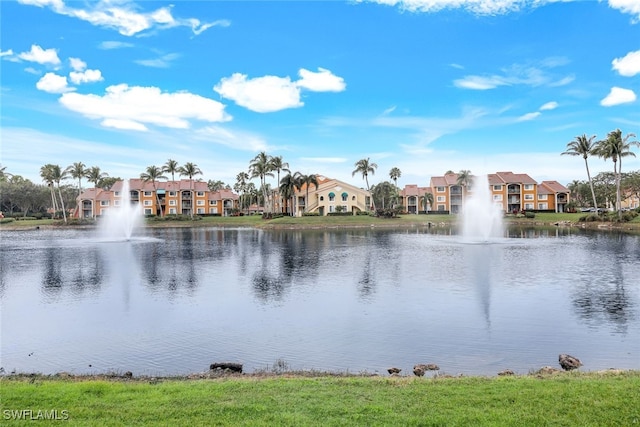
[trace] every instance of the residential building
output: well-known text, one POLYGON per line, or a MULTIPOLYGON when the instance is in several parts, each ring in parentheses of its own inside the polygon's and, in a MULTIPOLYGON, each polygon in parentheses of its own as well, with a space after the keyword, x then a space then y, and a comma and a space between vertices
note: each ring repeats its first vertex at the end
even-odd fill
POLYGON ((306 184, 295 191, 294 196, 295 203, 292 209, 296 216, 300 216, 304 213, 316 212, 322 216, 336 212, 348 212, 355 215, 359 212, 365 212, 371 210, 371 196, 368 191, 336 179, 328 178, 320 175, 316 175, 318 186, 310 185, 307 198, 307 189, 306 184))
MULTIPOLYGON (((144 181, 140 179, 128 179, 131 204, 140 205, 140 212, 145 215, 175 215, 179 214, 186 215, 214 215, 230 216, 238 206, 238 196, 228 189, 214 192, 209 191, 207 183, 200 181, 192 181, 184 179, 179 181, 156 181, 154 189, 154 183, 144 181)), ((75 215, 84 218, 104 215, 108 209, 120 207, 122 201, 124 181, 119 180, 110 189, 94 188, 87 189, 78 196, 78 205, 81 209, 75 215)))
POLYGON ((430 211, 434 207, 424 203, 424 196, 428 193, 432 194, 432 189, 429 187, 420 187, 414 184, 410 184, 405 186, 400 192, 401 203, 405 208, 406 213, 416 214, 422 211, 430 211))
MULTIPOLYGON (((538 183, 527 174, 504 171, 487 175, 493 202, 499 205, 501 210, 506 213, 520 212, 524 210, 538 210, 560 212, 566 211, 566 206, 569 200, 569 189, 555 181, 545 181, 538 183)), ((462 212, 466 198, 473 196, 473 183, 466 185, 458 182, 458 173, 449 173, 442 176, 431 177, 429 187, 419 187, 415 185, 408 185, 400 192, 407 212, 414 213, 420 210, 415 208, 414 199, 430 191, 433 197, 433 204, 432 211, 440 213, 448 213, 457 214, 462 212)))

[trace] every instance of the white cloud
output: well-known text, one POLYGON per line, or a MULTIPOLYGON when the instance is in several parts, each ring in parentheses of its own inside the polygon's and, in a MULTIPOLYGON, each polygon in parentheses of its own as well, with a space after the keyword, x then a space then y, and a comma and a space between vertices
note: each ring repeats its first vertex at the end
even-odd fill
POLYGON ((539 110, 541 111, 552 110, 557 108, 558 107, 558 103, 554 101, 550 101, 552 102, 548 102, 541 106, 539 110))
POLYGON ((104 96, 89 94, 67 93, 62 95, 59 101, 65 107, 92 119, 101 119, 103 126, 123 129, 146 130, 148 124, 163 127, 184 129, 190 126, 188 119, 193 119, 209 122, 221 122, 231 120, 230 116, 224 111, 225 106, 216 101, 186 92, 166 93, 155 87, 130 87, 125 84, 108 87, 104 96))
POLYGON ((621 76, 631 77, 636 75, 640 73, 640 50, 636 51, 630 52, 625 56, 621 58, 617 58, 612 61, 612 68, 617 71, 621 76))
POLYGON ((19 3, 41 7, 48 7, 54 12, 62 15, 79 19, 90 23, 95 26, 116 29, 121 35, 132 36, 151 29, 163 29, 184 26, 191 28, 193 33, 197 35, 214 26, 228 26, 229 22, 224 19, 209 23, 203 23, 194 18, 181 19, 173 17, 170 7, 163 7, 148 13, 143 13, 136 10, 136 5, 123 1, 104 0, 92 2, 74 3, 83 5, 85 8, 67 6, 62 0, 18 0, 19 3))
POLYGON ((46 73, 36 84, 37 89, 50 93, 63 93, 75 90, 67 85, 68 83, 66 77, 57 75, 54 73, 46 73))
POLYGON ((223 78, 213 89, 223 97, 232 100, 237 104, 255 112, 273 112, 289 108, 296 108, 304 105, 300 100, 300 88, 287 77, 267 76, 251 79, 247 79, 246 75, 238 73, 234 73, 231 77, 223 78))
POLYGON ((246 132, 233 131, 219 126, 207 126, 196 131, 196 135, 201 139, 210 143, 214 143, 238 150, 254 152, 265 151, 271 151, 272 149, 262 137, 246 132))
POLYGON ((4 51, 0 50, 0 57, 11 56, 13 56, 13 50, 9 49, 10 50, 4 51))
POLYGON ((615 9, 619 9, 621 12, 630 14, 634 16, 632 22, 636 23, 640 22, 640 2, 637 0, 609 0, 608 2, 609 6, 615 9))
POLYGON ((87 65, 85 62, 78 58, 69 58, 69 61, 71 66, 74 71, 80 72, 85 70, 87 65))
POLYGON ((103 79, 102 75, 100 70, 95 70, 90 69, 80 72, 70 72, 69 77, 71 81, 75 84, 89 83, 93 82, 102 81, 103 79))
POLYGON ((134 44, 125 42, 113 41, 102 41, 98 46, 98 48, 105 50, 117 49, 124 48, 129 48, 134 47, 134 44))
POLYGON ((621 104, 634 102, 637 98, 635 93, 631 90, 618 87, 612 87, 610 92, 605 98, 601 100, 600 105, 607 107, 621 104))
POLYGON ((18 57, 26 61, 35 62, 40 64, 44 64, 59 65, 61 61, 58 57, 56 49, 43 49, 37 45, 32 45, 30 52, 24 52, 19 54, 18 57))
POLYGON ((297 86, 303 88, 313 91, 322 92, 328 91, 333 92, 340 92, 345 90, 346 86, 343 78, 334 75, 330 70, 318 67, 319 72, 314 72, 304 69, 299 69, 299 76, 302 78, 296 82, 297 86))
POLYGON ((480 15, 495 15, 504 14, 521 10, 525 8, 534 8, 548 3, 552 3, 559 0, 356 0, 356 2, 372 2, 392 6, 396 6, 402 10, 413 12, 432 13, 441 11, 447 9, 462 9, 469 12, 480 15))
POLYGON ((167 68, 170 66, 170 62, 180 57, 180 55, 175 53, 167 54, 155 59, 139 60, 133 61, 140 65, 157 68, 167 68))
POLYGON ((527 113, 517 118, 517 121, 520 122, 525 121, 529 121, 534 119, 541 115, 541 113, 539 112, 530 112, 532 113, 527 113))
POLYGON ((301 161, 317 163, 325 163, 334 164, 345 163, 349 160, 348 159, 343 157, 301 157, 300 159, 301 161))
POLYGON ((550 73, 550 69, 565 65, 570 62, 567 58, 561 57, 549 57, 541 60, 534 64, 514 64, 508 67, 501 69, 501 74, 483 75, 470 75, 463 78, 454 80, 454 85, 459 88, 477 90, 487 90, 496 88, 500 86, 526 85, 535 87, 540 86, 558 86, 567 84, 574 80, 574 76, 568 76, 556 81, 557 77, 550 73))

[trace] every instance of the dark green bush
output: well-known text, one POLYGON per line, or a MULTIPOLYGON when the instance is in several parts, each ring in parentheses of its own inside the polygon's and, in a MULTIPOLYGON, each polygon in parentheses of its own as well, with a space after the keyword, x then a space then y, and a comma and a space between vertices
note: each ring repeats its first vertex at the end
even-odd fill
POLYGON ((526 218, 535 218, 535 213, 533 212, 527 211, 526 210, 524 214, 526 218))

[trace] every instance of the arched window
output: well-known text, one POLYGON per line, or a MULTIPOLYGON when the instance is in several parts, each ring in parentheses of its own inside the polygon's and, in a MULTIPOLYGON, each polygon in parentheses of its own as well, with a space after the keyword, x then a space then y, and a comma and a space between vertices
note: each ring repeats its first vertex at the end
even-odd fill
POLYGON ((329 201, 334 201, 335 199, 335 193, 331 192, 329 194, 329 201))
POLYGON ((342 201, 347 201, 348 199, 348 194, 345 192, 343 192, 341 196, 342 197, 342 201))

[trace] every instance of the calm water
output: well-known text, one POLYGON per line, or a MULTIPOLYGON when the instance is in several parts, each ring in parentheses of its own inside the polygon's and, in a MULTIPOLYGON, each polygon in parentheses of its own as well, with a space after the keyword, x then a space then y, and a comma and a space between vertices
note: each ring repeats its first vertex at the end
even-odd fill
POLYGON ((437 363, 446 374, 494 375, 507 367, 522 374, 546 365, 557 366, 557 353, 570 353, 582 359, 585 371, 611 368, 640 369, 640 237, 566 229, 510 231, 510 237, 487 244, 469 244, 443 230, 382 231, 370 230, 328 231, 264 231, 249 229, 148 229, 131 242, 106 242, 96 239, 94 231, 67 230, 4 231, 0 237, 1 365, 5 371, 95 373, 132 371, 136 375, 170 375, 205 371, 212 362, 235 361, 244 363, 246 371, 269 368, 280 359, 292 369, 385 372, 387 367, 398 366, 408 375, 415 363, 437 363))

